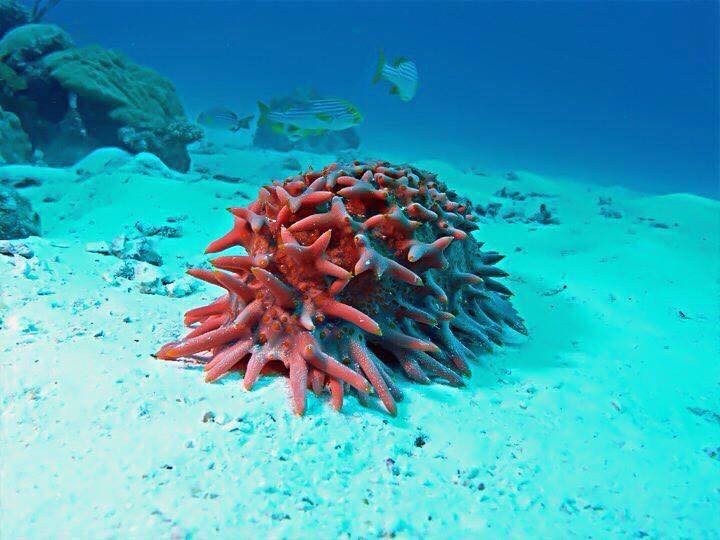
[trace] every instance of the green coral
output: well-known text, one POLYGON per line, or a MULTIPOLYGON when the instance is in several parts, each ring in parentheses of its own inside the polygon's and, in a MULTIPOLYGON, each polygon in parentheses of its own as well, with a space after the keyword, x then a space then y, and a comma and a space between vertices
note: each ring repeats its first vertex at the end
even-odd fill
POLYGON ((75 48, 53 53, 43 58, 42 63, 48 74, 67 92, 76 94, 80 113, 93 109, 98 114, 89 116, 103 117, 116 126, 116 140, 107 142, 120 145, 133 152, 152 152, 162 159, 169 167, 186 172, 190 164, 190 158, 185 145, 202 138, 202 130, 187 121, 182 105, 171 82, 151 69, 136 64, 122 54, 95 46, 81 48, 75 48))
POLYGON ((121 125, 143 128, 162 128, 172 121, 185 118, 183 108, 171 82, 150 69, 137 65, 119 53, 94 46, 53 53, 44 58, 43 62, 52 76, 65 89, 74 92, 80 97, 106 105, 110 109, 109 116, 121 125))
POLYGON ((16 70, 28 63, 33 62, 50 53, 67 49, 73 46, 73 41, 69 34, 59 27, 52 24, 26 24, 13 29, 6 34, 0 41, 0 59, 16 70))

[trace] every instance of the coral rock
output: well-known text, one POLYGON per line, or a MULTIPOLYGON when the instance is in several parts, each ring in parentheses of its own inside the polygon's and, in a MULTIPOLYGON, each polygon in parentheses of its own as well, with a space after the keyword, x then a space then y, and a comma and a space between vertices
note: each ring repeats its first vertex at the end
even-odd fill
POLYGON ((77 96, 77 111, 83 121, 89 136, 107 145, 120 145, 134 153, 149 152, 156 154, 171 168, 185 172, 189 169, 190 161, 186 146, 202 137, 202 131, 186 119, 181 102, 171 82, 150 69, 136 64, 121 54, 98 47, 91 46, 83 48, 74 48, 50 54, 41 59, 50 76, 67 92, 77 96))
POLYGON ((30 202, 22 196, 15 189, 8 187, 0 186, 0 240, 19 239, 26 238, 30 236, 40 235, 40 218, 32 209, 30 202))
POLYGON ((29 22, 30 20, 30 14, 23 4, 23 3, 17 0, 0 0, 0 38, 4 36, 11 29, 29 22))
POLYGON ((23 130, 20 122, 17 116, 9 111, 4 111, 0 106, 0 164, 9 163, 21 163, 26 161, 30 156, 32 149, 29 138, 23 130))
POLYGON ((0 42, 0 58, 15 70, 23 69, 27 64, 35 61, 51 53, 68 49, 74 46, 72 39, 64 30, 54 24, 28 24, 15 28, 6 34, 0 42))
POLYGON ((249 390, 262 373, 277 372, 289 375, 292 408, 298 414, 305 412, 307 388, 318 394, 328 391, 332 407, 339 409, 346 394, 355 393, 362 403, 369 403, 368 394, 375 394, 393 416, 402 394, 395 381, 398 372, 424 385, 436 379, 460 387, 474 351, 488 350, 505 340, 507 328, 526 334, 525 326, 509 302, 510 291, 497 280, 508 274, 493 265, 503 258, 495 252, 482 252, 471 232, 477 228, 469 200, 456 200, 433 175, 410 166, 395 166, 383 162, 339 164, 261 187, 258 198, 245 208, 230 208, 235 221, 231 231, 208 247, 210 253, 238 247, 245 253, 220 256, 212 261, 217 270, 191 270, 189 274, 223 289, 225 293, 210 304, 186 312, 185 322, 191 329, 188 336, 163 346, 156 356, 166 360, 190 358, 205 365, 206 381, 214 381, 235 369, 244 372, 243 385, 249 390))

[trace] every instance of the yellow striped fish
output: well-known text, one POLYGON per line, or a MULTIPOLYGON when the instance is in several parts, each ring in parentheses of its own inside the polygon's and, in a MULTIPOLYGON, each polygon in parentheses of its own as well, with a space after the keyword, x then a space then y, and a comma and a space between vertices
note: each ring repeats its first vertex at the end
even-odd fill
POLYGON ((321 134, 327 131, 339 131, 353 127, 362 121, 362 116, 356 107, 347 101, 337 98, 326 98, 322 99, 312 99, 277 110, 273 109, 258 101, 258 106, 260 110, 260 125, 268 124, 273 131, 284 134, 293 141, 311 135, 321 134))
POLYGON ((398 95, 401 100, 407 102, 413 99, 417 90, 418 84, 418 73, 416 65, 413 61, 403 57, 399 57, 388 63, 385 58, 382 49, 379 53, 379 59, 377 68, 373 79, 373 83, 377 83, 381 80, 387 80, 391 85, 390 94, 398 95))

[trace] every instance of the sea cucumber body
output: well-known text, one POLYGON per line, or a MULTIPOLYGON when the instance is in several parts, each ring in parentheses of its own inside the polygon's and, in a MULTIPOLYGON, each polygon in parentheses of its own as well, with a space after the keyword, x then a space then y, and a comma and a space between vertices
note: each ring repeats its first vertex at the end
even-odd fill
POLYGON ((340 410, 345 395, 352 391, 364 403, 374 393, 392 415, 403 396, 395 382, 398 371, 423 385, 438 379, 459 387, 475 351, 492 350, 493 344, 502 344, 507 327, 526 334, 525 326, 509 302, 511 292, 498 280, 508 274, 494 265, 503 258, 496 252, 482 251, 471 233, 476 229, 471 203, 446 190, 434 175, 407 165, 397 166, 384 162, 356 163, 330 166, 261 187, 257 199, 244 208, 230 208, 235 223, 228 233, 208 246, 209 254, 243 247, 244 253, 225 254, 212 260, 214 270, 192 269, 191 275, 223 288, 225 294, 212 303, 185 313, 185 324, 192 328, 187 336, 164 346, 157 354, 160 359, 173 360, 192 356, 205 364, 206 381, 214 381, 236 368, 244 372, 243 385, 250 390, 261 374, 273 371, 289 375, 292 407, 297 414, 305 413, 307 388, 319 395, 329 391, 331 405, 340 410))

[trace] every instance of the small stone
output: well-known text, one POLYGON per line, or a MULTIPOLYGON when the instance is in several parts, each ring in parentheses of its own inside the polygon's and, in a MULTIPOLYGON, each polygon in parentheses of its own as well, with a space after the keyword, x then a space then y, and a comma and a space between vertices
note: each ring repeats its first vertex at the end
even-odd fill
POLYGON ((131 239, 124 235, 120 235, 114 239, 110 247, 112 254, 121 259, 128 259, 140 261, 157 266, 162 265, 162 258, 156 251, 154 242, 150 239, 145 237, 131 239))
POLYGON ((133 264, 128 261, 120 261, 112 267, 109 271, 102 274, 102 278, 108 283, 113 286, 119 286, 122 280, 132 280, 135 275, 135 269, 133 264))
POLYGON ((600 215, 607 218, 614 219, 622 219, 622 214, 618 211, 610 207, 606 206, 601 206, 600 211, 600 215))
POLYGON ((528 219, 529 222, 536 222, 545 225, 556 224, 560 223, 558 219, 552 215, 546 204, 542 203, 539 208, 538 212, 529 218, 528 219))
POLYGON ((9 240, 0 240, 0 255, 13 256, 17 255, 29 259, 34 256, 34 251, 26 243, 9 240))
POLYGON ((227 423, 230 419, 229 415, 225 413, 220 413, 219 415, 214 417, 214 422, 219 425, 223 425, 227 423))
POLYGON ((157 225, 149 224, 141 221, 135 222, 135 227, 139 233, 145 236, 158 236, 170 238, 177 238, 182 236, 180 225, 157 225))
POLYGON ((231 421, 227 423, 222 426, 222 429, 228 432, 231 432, 238 431, 240 428, 237 421, 235 420, 231 420, 231 421))
POLYGON ((92 253, 96 253, 104 255, 111 255, 111 247, 107 242, 103 241, 98 242, 90 242, 86 244, 85 249, 88 252, 92 253))
POLYGON ((134 276, 133 280, 140 293, 147 294, 159 295, 163 296, 167 294, 164 283, 168 276, 159 267, 143 262, 137 262, 135 266, 134 276))
POLYGON ((180 298, 188 296, 194 293, 198 290, 199 285, 197 280, 192 278, 189 276, 183 276, 178 279, 170 283, 166 287, 167 295, 174 298, 180 298))

